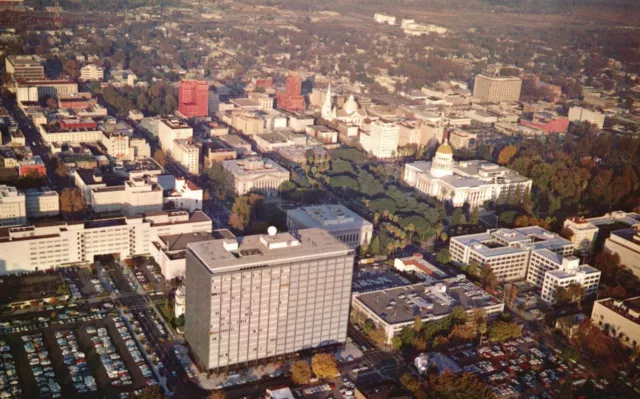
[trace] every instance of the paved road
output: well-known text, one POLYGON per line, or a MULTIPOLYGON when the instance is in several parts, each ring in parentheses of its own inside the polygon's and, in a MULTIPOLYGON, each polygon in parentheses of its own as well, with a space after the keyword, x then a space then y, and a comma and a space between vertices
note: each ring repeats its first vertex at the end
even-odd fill
POLYGON ((405 369, 405 363, 400 354, 393 352, 378 349, 374 342, 369 337, 350 326, 348 330, 348 335, 352 338, 353 342, 361 348, 363 344, 370 350, 365 351, 361 363, 365 363, 376 370, 382 376, 386 376, 392 378, 398 378, 405 369))

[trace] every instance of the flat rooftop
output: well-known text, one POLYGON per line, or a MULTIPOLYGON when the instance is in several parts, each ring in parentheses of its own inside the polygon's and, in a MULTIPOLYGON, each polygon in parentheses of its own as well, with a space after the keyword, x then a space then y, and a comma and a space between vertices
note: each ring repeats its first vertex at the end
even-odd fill
POLYGON ((276 265, 291 262, 326 258, 332 256, 344 256, 354 254, 347 245, 338 240, 322 229, 306 229, 298 231, 298 238, 287 232, 273 235, 254 235, 237 238, 223 239, 188 244, 187 248, 213 273, 231 271, 246 267, 276 265))
POLYGON ((222 162, 223 168, 231 172, 232 174, 240 176, 250 176, 274 173, 284 173, 289 174, 289 171, 271 159, 265 158, 247 158, 249 159, 233 160, 227 160, 222 162))
POLYGON ((556 234, 537 226, 531 226, 522 228, 510 229, 503 228, 481 233, 454 237, 451 239, 465 246, 469 246, 475 251, 486 257, 497 256, 512 253, 517 253, 526 250, 556 249, 561 247, 573 245, 571 242, 556 234))
POLYGON ((445 316, 451 313, 454 307, 460 306, 467 310, 501 304, 500 300, 475 285, 465 278, 451 278, 432 285, 423 283, 402 287, 371 292, 359 295, 355 298, 389 324, 394 324, 410 322, 414 320, 417 315, 423 318, 437 318, 445 316))
POLYGON ((170 235, 160 236, 159 238, 165 245, 167 252, 176 251, 181 251, 186 249, 188 244, 197 242, 208 241, 218 239, 211 234, 204 232, 197 232, 193 233, 186 233, 170 235))
POLYGON ((367 226, 373 226, 370 222, 364 219, 348 208, 342 205, 320 205, 316 206, 308 206, 287 211, 288 215, 303 224, 308 228, 321 227, 329 231, 339 230, 358 229, 367 226))
POLYGON ((413 282, 393 270, 385 269, 375 269, 371 270, 361 270, 353 274, 352 291, 354 294, 359 293, 363 293, 411 285, 413 282))

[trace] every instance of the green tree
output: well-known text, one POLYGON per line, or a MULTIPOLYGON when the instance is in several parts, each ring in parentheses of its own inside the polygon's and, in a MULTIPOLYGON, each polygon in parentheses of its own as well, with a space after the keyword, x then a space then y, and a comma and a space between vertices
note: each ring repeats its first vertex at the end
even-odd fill
POLYGON ((454 226, 458 225, 462 225, 466 223, 466 219, 463 213, 461 208, 456 208, 453 213, 451 217, 451 224, 454 226))
POLYGON ((442 248, 438 253, 436 257, 436 259, 439 263, 444 264, 449 264, 452 260, 452 256, 450 252, 447 248, 442 248))
POLYGON ((230 197, 234 192, 234 179, 230 172, 222 167, 222 165, 218 163, 214 163, 212 166, 202 171, 202 175, 205 177, 205 181, 211 195, 220 200, 230 197))
POLYGON ((418 315, 416 315, 414 319, 414 323, 413 328, 415 332, 420 332, 422 328, 422 320, 420 316, 418 315))
POLYGON ((305 361, 301 360, 293 363, 290 370, 291 372, 291 378, 293 383, 297 385, 303 385, 308 384, 311 377, 311 370, 309 364, 305 361))
POLYGON ((380 239, 378 235, 373 236, 373 237, 369 246, 369 252, 373 255, 380 255, 381 251, 380 244, 380 239))
POLYGON ((479 209, 478 207, 474 207, 470 215, 469 219, 469 223, 474 225, 478 225, 480 219, 479 218, 479 209))
POLYGON ((495 342, 503 342, 508 340, 520 338, 522 335, 522 331, 521 327, 517 324, 512 322, 507 322, 499 321, 492 324, 488 327, 488 337, 490 341, 495 342))
POLYGON ((475 375, 467 372, 456 374, 450 372, 446 372, 440 375, 436 374, 432 375, 429 380, 428 390, 432 397, 440 399, 494 399, 495 395, 488 385, 482 381, 475 375))
POLYGON ((579 303, 585 295, 585 289, 581 284, 577 283, 573 283, 565 287, 557 287, 554 293, 553 298, 556 303, 579 303))
POLYGON ((317 354, 312 357, 311 367, 316 377, 320 379, 326 379, 333 378, 339 373, 336 361, 333 355, 327 354, 317 354))

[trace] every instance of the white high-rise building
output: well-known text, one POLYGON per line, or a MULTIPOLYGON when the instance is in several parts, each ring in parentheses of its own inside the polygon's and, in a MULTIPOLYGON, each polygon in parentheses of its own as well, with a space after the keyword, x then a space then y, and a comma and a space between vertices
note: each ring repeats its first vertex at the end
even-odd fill
POLYGON ((26 197, 22 192, 11 186, 0 185, 0 226, 24 225, 27 221, 26 204, 26 197))
POLYGON ((230 366, 293 354, 297 352, 345 342, 350 309, 354 251, 322 229, 307 229, 294 236, 289 233, 275 233, 192 243, 187 246, 185 336, 195 356, 205 369, 216 372, 230 366))
POLYGON ((191 139, 179 139, 174 141, 172 154, 174 158, 179 164, 183 166, 186 171, 191 174, 197 175, 199 171, 199 167, 200 147, 192 143, 191 139))
POLYGON ((94 80, 101 81, 104 79, 104 72, 103 68, 92 64, 84 65, 80 70, 80 79, 83 81, 90 81, 94 80))
POLYGON ((169 119, 161 119, 158 124, 158 136, 162 150, 173 153, 174 145, 175 140, 186 139, 191 139, 193 136, 193 130, 189 125, 177 118, 173 118, 169 119))
POLYGON ((519 100, 521 91, 522 81, 519 77, 493 77, 480 74, 476 76, 472 96, 482 101, 497 103, 502 102, 511 102, 519 100))
POLYGON ((578 123, 583 122, 588 122, 595 125, 600 129, 602 129, 604 125, 605 115, 602 113, 588 109, 580 107, 571 107, 568 114, 568 118, 570 122, 578 123))
POLYGON ((570 240, 576 245, 579 250, 588 255, 592 253, 594 248, 595 242, 597 238, 599 229, 598 227, 587 220, 580 217, 572 217, 565 220, 564 225, 564 229, 568 229, 572 233, 570 240))
POLYGON ((361 133, 360 140, 363 149, 378 158, 391 158, 397 155, 399 136, 399 126, 395 123, 376 120, 371 125, 369 133, 363 132, 361 133))

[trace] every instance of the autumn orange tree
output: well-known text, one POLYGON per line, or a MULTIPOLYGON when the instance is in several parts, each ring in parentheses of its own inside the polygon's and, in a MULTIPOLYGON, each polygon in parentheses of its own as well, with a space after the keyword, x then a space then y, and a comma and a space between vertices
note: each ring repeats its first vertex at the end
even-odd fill
POLYGON ((291 377, 294 384, 303 385, 308 383, 311 377, 311 370, 309 366, 308 362, 304 361, 305 360, 301 360, 293 363, 290 370, 291 372, 291 377))
POLYGON ((322 379, 326 379, 333 378, 339 373, 336 361, 333 355, 327 354, 315 354, 312 359, 311 365, 313 372, 317 378, 322 379))
POLYGON ((465 373, 455 374, 450 372, 446 372, 440 375, 435 374, 430 377, 427 390, 430 397, 442 399, 494 399, 495 395, 488 385, 471 373, 465 373))

